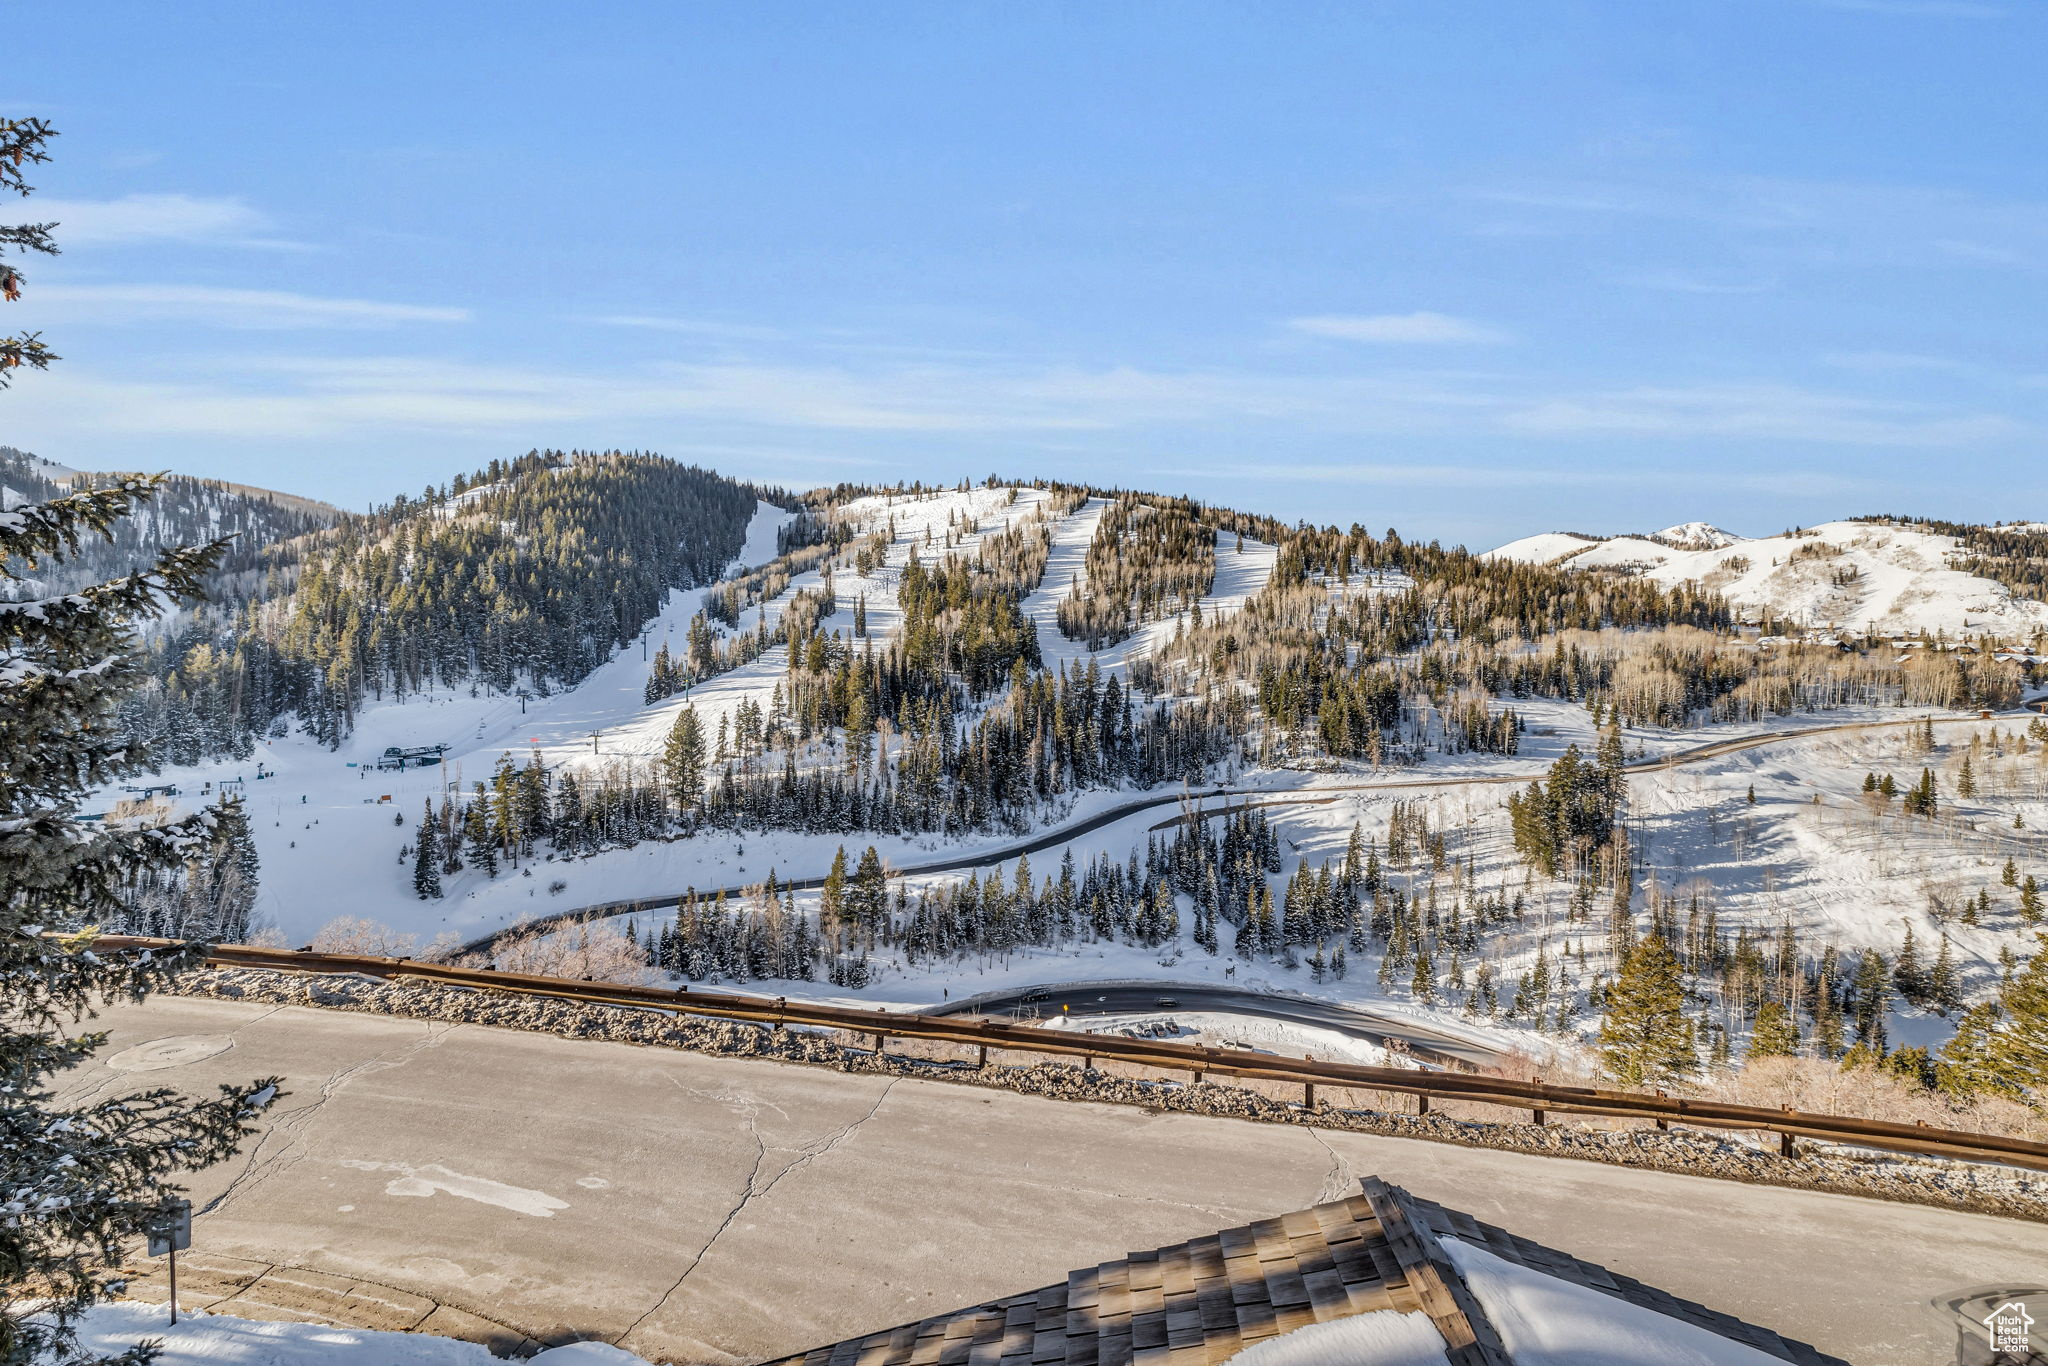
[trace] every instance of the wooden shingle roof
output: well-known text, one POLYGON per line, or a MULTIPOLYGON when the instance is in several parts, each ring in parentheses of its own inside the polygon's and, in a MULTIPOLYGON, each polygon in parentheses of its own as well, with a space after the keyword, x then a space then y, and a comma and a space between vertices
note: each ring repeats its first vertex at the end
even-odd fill
POLYGON ((1216 1366, 1253 1343, 1307 1326, 1380 1310, 1424 1311, 1443 1335, 1450 1366, 1513 1366, 1497 1335, 1437 1239, 1451 1233, 1514 1261, 1685 1320, 1801 1366, 1847 1366, 1808 1347, 1542 1247, 1368 1177, 1361 1194, 1073 1271, 1062 1282, 821 1347, 763 1366, 1216 1366))

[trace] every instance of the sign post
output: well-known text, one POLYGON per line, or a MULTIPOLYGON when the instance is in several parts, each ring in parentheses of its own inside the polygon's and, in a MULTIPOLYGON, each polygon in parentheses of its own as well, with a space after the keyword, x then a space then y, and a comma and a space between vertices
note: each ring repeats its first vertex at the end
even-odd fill
POLYGON ((190 1247, 192 1206, 188 1198, 166 1203, 160 1212, 158 1220, 148 1233, 147 1255, 169 1257, 170 1324, 176 1326, 178 1311, 176 1269, 176 1251, 190 1247))

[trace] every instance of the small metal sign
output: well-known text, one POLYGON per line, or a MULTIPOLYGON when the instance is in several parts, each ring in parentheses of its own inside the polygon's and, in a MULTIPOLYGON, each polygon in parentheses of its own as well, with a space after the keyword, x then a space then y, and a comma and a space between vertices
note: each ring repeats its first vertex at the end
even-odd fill
POLYGON ((159 1219, 148 1233, 147 1256, 156 1257, 190 1248, 192 1208, 190 1199, 182 1199, 166 1205, 161 1212, 159 1219))

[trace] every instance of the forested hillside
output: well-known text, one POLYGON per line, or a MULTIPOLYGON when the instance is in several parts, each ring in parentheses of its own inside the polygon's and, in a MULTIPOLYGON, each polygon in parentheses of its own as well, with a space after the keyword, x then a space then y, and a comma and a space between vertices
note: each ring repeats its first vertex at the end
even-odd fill
POLYGON ((670 592, 714 580, 738 551, 759 499, 753 486, 647 454, 534 452, 260 551, 249 571, 219 584, 211 605, 187 615, 150 643, 159 684, 138 696, 123 715, 127 725, 173 763, 250 751, 255 736, 296 722, 328 745, 346 738, 365 699, 400 699, 437 689, 550 692, 577 682, 616 648, 632 640, 670 592))
MULTIPOLYGON (((326 504, 288 494, 173 474, 165 479, 152 500, 141 505, 134 514, 113 524, 107 536, 82 540, 77 555, 55 566, 43 566, 8 586, 16 595, 60 593, 130 571, 166 547, 206 543, 222 536, 233 538, 207 582, 211 596, 258 591, 269 559, 269 547, 337 524, 346 514, 326 504)), ((99 486, 111 479, 111 475, 64 472, 16 448, 0 446, 0 504, 7 508, 48 501, 69 491, 99 486)))
MULTIPOLYGON (((1667 780, 1729 789, 1697 801, 1623 769, 1702 727, 1853 709, 1855 719, 2008 706, 2023 696, 2030 666, 2012 655, 1861 641, 1758 644, 1725 600, 1696 580, 1575 570, 1347 528, 1304 526, 1170 496, 1049 483, 819 489, 758 520, 758 490, 648 456, 532 454, 267 549, 260 590, 184 616, 154 643, 163 683, 129 711, 169 761, 246 753, 267 729, 266 762, 294 765, 234 862, 317 904, 343 856, 385 843, 379 895, 469 931, 532 913, 541 890, 567 906, 653 892, 680 904, 640 940, 649 964, 689 976, 828 980, 842 989, 1026 954, 1125 954, 1170 967, 1185 960, 1282 986, 1334 984, 1550 1039, 1585 1038, 1646 982, 1682 984, 1654 1038, 1609 1043, 1616 1076, 1669 1080, 1748 1051, 1894 1057, 1898 1085, 1984 1089, 1932 1053, 1887 1044, 1887 1010, 1946 1017, 1999 999, 2043 903, 2024 853, 2048 818, 2048 725, 1938 741, 1931 727, 1840 742, 1781 792, 1735 767, 1667 780), (1212 823, 1159 824, 1155 806, 1113 844, 1001 874, 912 888, 886 867, 961 842, 1019 838, 1147 791, 1413 788, 1439 774, 1438 794, 1298 797, 1212 823), (766 884, 737 897, 690 893, 755 877, 739 861, 808 877, 842 840, 841 874, 817 897, 766 884), (362 780, 387 738, 457 740, 444 766, 362 780), (1744 871, 1765 840, 1803 899, 1744 871), (626 870, 666 868, 666 882, 613 884, 626 870), (362 711, 429 693, 432 711, 362 711), (1911 888, 1887 871, 1904 850, 1918 861, 1911 888), (752 521, 748 569, 723 580, 752 521), (1511 772, 1519 787, 1451 789, 1511 772)), ((238 925, 248 910, 241 875, 140 887, 132 923, 238 925)))

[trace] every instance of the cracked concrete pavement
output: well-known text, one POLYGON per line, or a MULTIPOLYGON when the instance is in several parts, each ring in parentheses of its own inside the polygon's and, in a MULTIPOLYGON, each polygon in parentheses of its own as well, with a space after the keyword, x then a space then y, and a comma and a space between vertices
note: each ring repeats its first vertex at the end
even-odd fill
POLYGON ((194 1253, 279 1269, 339 1296, 435 1305, 421 1326, 464 1336, 600 1337, 661 1361, 759 1361, 1047 1282, 1072 1268, 1330 1199, 1372 1172, 1480 1218, 1871 1366, 1927 1366, 1951 1352, 1933 1297, 1965 1287, 2036 1280, 2048 1262, 2048 1227, 1984 1216, 1404 1140, 1042 1099, 933 1082, 378 1016, 193 998, 164 998, 104 1012, 111 1047, 70 1079, 74 1095, 161 1083, 204 1092, 218 1082, 281 1073, 290 1092, 240 1159, 197 1176, 194 1253), (108 1066, 132 1048, 138 1077, 108 1066))

